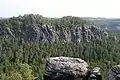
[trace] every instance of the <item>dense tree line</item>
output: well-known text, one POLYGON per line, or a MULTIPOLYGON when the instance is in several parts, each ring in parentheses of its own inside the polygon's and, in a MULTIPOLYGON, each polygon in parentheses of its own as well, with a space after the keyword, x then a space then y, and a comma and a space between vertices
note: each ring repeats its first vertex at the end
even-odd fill
MULTIPOLYGON (((101 40, 98 39, 89 41, 88 42, 84 41, 78 42, 69 42, 71 43, 61 41, 57 43, 47 44, 49 43, 33 43, 27 42, 23 39, 15 37, 18 36, 19 36, 21 31, 19 30, 24 30, 24 28, 27 28, 34 27, 38 24, 47 24, 55 26, 59 29, 59 27, 71 27, 75 25, 82 25, 87 24, 89 23, 85 21, 78 17, 73 17, 69 16, 61 18, 46 18, 42 16, 38 15, 34 15, 30 14, 32 15, 26 15, 17 17, 13 17, 8 19, 1 19, 0 22, 0 80, 35 80, 33 79, 39 80, 43 80, 44 69, 45 63, 46 58, 60 56, 64 56, 81 58, 88 62, 91 68, 96 66, 101 67, 101 69, 103 76, 103 80, 106 80, 107 72, 109 68, 113 65, 118 64, 120 63, 120 48, 119 50, 120 45, 120 41, 115 39, 114 36, 109 38, 105 38, 101 40), (13 32, 18 35, 15 35, 11 36, 13 32), (7 35, 2 35, 3 33, 7 35), (8 30, 11 29, 12 31, 8 30), (9 31, 8 32, 8 33, 5 32, 9 31), (28 25, 33 25, 31 26, 28 25), (10 35, 7 34, 9 33, 10 35)), ((116 36, 119 37, 119 36, 120 35, 116 36)))
MULTIPOLYGON (((44 17, 40 15, 35 15, 31 14, 27 15, 27 14, 23 16, 13 17, 6 19, 0 19, 0 36, 7 36, 9 35, 15 38, 18 38, 23 39, 27 42, 52 42, 52 41, 54 42, 59 40, 63 40, 64 39, 65 41, 65 34, 67 33, 71 34, 72 38, 72 41, 74 41, 74 37, 74 33, 77 32, 76 26, 77 27, 81 27, 86 24, 87 26, 88 22, 84 20, 83 19, 78 17, 68 16, 60 18, 50 18, 44 17)), ((76 36, 77 34, 77 33, 75 34, 76 36)))
POLYGON ((108 39, 100 40, 94 40, 89 42, 85 42, 63 43, 64 42, 50 44, 44 43, 25 43, 24 40, 21 40, 9 37, 1 37, 0 40, 0 79, 3 80, 34 80, 32 79, 42 80, 44 71, 45 59, 49 57, 64 56, 81 58, 88 62, 90 64, 91 68, 96 66, 101 67, 102 73, 104 78, 106 77, 108 69, 113 65, 118 64, 119 64, 120 60, 120 48, 119 50, 120 45, 119 41, 113 41, 113 39, 106 40, 108 39))
POLYGON ((27 14, 23 16, 21 16, 21 15, 17 17, 13 17, 6 19, 0 19, 0 24, 1 28, 9 27, 14 29, 13 30, 16 28, 19 28, 17 29, 24 27, 24 28, 28 26, 27 25, 43 24, 54 25, 52 26, 63 27, 72 27, 78 25, 88 24, 88 21, 85 20, 79 17, 70 16, 66 16, 61 18, 52 18, 44 17, 40 15, 27 14))

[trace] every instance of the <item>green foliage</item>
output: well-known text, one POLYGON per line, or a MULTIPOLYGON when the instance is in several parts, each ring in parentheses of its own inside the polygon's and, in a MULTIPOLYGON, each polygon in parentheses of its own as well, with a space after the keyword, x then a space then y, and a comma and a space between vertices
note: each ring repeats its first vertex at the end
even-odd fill
POLYGON ((31 73, 33 73, 31 68, 30 70, 31 67, 27 64, 21 64, 19 65, 20 69, 21 70, 19 70, 22 77, 22 80, 33 80, 34 78, 33 74, 31 73))
MULTIPOLYGON (((26 35, 22 34, 20 30, 23 30, 24 32, 24 28, 30 29, 34 27, 38 24, 43 24, 43 23, 56 26, 58 30, 60 26, 61 27, 71 27, 75 25, 80 25, 87 24, 87 22, 81 19, 81 18, 69 16, 61 18, 55 18, 57 19, 51 18, 45 18, 39 15, 34 15, 30 14, 32 15, 27 15, 16 17, 15 17, 8 19, 4 19, 0 20, 0 32, 4 34, 4 30, 6 30, 12 35, 14 35, 12 37, 8 36, 4 36, 0 37, 0 80, 32 80, 36 79, 39 80, 43 80, 43 77, 45 65, 45 59, 49 57, 64 56, 81 58, 88 62, 91 68, 96 66, 101 67, 103 75, 103 80, 106 80, 106 76, 109 68, 111 68, 111 66, 118 64, 120 64, 120 51, 119 46, 120 48, 120 43, 119 38, 117 42, 113 37, 111 37, 108 39, 99 40, 95 40, 88 42, 75 42, 67 43, 61 42, 49 44, 45 43, 28 43, 23 40, 20 38, 16 38, 16 36, 20 36, 22 37, 26 35), (12 31, 10 33, 9 29, 9 27, 12 31), (16 35, 11 34, 14 32, 16 35)), ((120 37, 119 35, 116 37, 120 37)))
POLYGON ((22 77, 20 73, 16 72, 11 72, 9 76, 5 76, 5 79, 1 79, 4 80, 22 80, 22 77))
POLYGON ((67 16, 60 18, 47 18, 40 15, 27 14, 23 16, 14 17, 7 19, 1 19, 0 22, 1 29, 6 29, 8 27, 13 30, 18 30, 24 27, 24 28, 30 25, 47 24, 52 25, 58 27, 74 27, 72 26, 87 24, 88 22, 87 21, 82 19, 82 18, 71 16, 67 16))
POLYGON ((96 66, 101 67, 101 68, 103 75, 103 80, 105 80, 108 70, 112 66, 120 63, 120 59, 119 61, 120 55, 120 48, 119 50, 120 45, 119 41, 115 41, 111 38, 112 39, 95 40, 88 42, 83 42, 77 43, 79 42, 69 43, 62 43, 64 44, 58 43, 49 44, 45 43, 27 43, 21 42, 21 40, 9 37, 1 37, 0 40, 0 79, 3 80, 22 80, 31 80, 35 79, 39 80, 43 80, 43 77, 45 65, 45 59, 49 57, 63 56, 74 57, 82 58, 83 59, 89 63, 91 68, 96 66))
MULTIPOLYGON (((4 68, 0 75, 0 80, 34 80, 33 72, 31 68, 28 64, 24 63, 26 64, 20 64, 20 63, 17 65, 13 64, 12 66, 4 66, 6 67, 4 72, 4 68)), ((10 64, 10 63, 9 62, 9 64, 10 64)))

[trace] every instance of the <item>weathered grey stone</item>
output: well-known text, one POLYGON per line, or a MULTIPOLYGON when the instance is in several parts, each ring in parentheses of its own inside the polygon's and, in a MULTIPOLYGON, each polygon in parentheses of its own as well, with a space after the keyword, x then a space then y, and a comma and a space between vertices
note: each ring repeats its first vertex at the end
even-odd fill
POLYGON ((88 65, 85 61, 79 58, 63 57, 55 57, 47 59, 45 70, 44 80, 94 80, 92 79, 98 80, 102 80, 102 79, 99 69, 101 68, 98 68, 98 67, 92 70, 89 70, 88 65))
POLYGON ((117 66, 114 66, 109 70, 108 75, 108 80, 120 80, 120 65, 115 65, 117 66))
POLYGON ((90 75, 89 79, 90 77, 90 80, 102 80, 102 77, 100 72, 100 68, 98 67, 96 67, 92 69, 90 75))
POLYGON ((66 77, 64 76, 69 76, 69 78, 71 74, 71 77, 76 78, 81 76, 85 76, 87 74, 88 70, 88 65, 84 60, 77 58, 63 57, 55 57, 47 59, 47 61, 45 71, 45 75, 50 76, 48 77, 55 78, 53 79, 60 77, 58 76, 66 77))
POLYGON ((29 24, 25 26, 27 27, 23 27, 16 29, 16 28, 14 29, 6 27, 4 30, 4 28, 0 30, 0 36, 4 35, 8 35, 23 39, 28 42, 45 42, 50 43, 62 41, 67 42, 73 42, 90 41, 92 39, 101 39, 102 37, 106 37, 108 36, 107 32, 104 31, 98 27, 94 25, 82 25, 84 26, 78 25, 70 27, 63 27, 59 25, 59 28, 55 26, 52 26, 44 24, 33 24, 29 25, 29 24))
POLYGON ((47 60, 47 64, 48 64, 50 65, 46 67, 47 69, 47 71, 54 71, 52 70, 64 73, 66 73, 76 76, 86 75, 86 74, 88 70, 88 65, 84 60, 77 58, 63 57, 55 57, 51 58, 47 60))

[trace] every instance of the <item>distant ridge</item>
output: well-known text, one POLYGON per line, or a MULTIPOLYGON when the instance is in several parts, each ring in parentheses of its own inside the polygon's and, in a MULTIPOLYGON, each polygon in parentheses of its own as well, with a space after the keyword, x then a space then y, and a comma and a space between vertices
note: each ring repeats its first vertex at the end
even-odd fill
POLYGON ((13 37, 21 39, 27 42, 46 42, 50 43, 57 42, 74 42, 89 41, 95 39, 101 39, 108 34, 102 29, 101 29, 97 26, 93 24, 91 24, 85 20, 79 17, 69 16, 65 16, 61 18, 47 18, 40 15, 37 15, 29 14, 27 15, 22 16, 7 18, 6 20, 4 17, 4 21, 2 20, 0 20, 0 24, 2 24, 0 28, 0 36, 8 36, 8 35, 13 37))
POLYGON ((103 18, 99 17, 101 18, 97 17, 99 18, 89 17, 83 17, 83 19, 89 21, 94 22, 95 25, 99 26, 103 29, 109 32, 120 33, 120 18, 103 18))

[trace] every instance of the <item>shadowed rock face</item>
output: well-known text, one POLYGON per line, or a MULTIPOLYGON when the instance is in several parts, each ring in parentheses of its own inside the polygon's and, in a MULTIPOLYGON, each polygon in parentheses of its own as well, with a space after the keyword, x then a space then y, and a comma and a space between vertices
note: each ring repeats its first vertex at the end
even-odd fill
POLYGON ((44 80, 102 80, 101 75, 98 68, 96 68, 90 71, 88 68, 88 64, 83 60, 78 58, 62 57, 55 57, 47 59, 46 68, 45 66, 45 71, 44 80))
POLYGON ((84 60, 76 58, 64 57, 55 57, 47 59, 47 61, 45 71, 45 77, 44 75, 45 79, 46 80, 75 80, 79 77, 82 77, 86 75, 88 70, 88 65, 84 60))
POLYGON ((0 36, 7 36, 9 35, 15 38, 18 38, 23 40, 27 42, 38 42, 42 43, 44 42, 48 43, 57 42, 73 42, 88 41, 92 39, 104 39, 102 38, 107 37, 107 33, 103 30, 101 29, 97 26, 90 23, 83 19, 78 17, 68 16, 60 18, 50 18, 42 17, 41 15, 37 15, 30 14, 22 16, 21 16, 9 18, 7 19, 0 19, 0 36))
POLYGON ((22 28, 22 27, 18 29, 10 29, 9 27, 5 27, 2 29, 0 29, 0 36, 6 35, 10 35, 15 37, 18 38, 23 39, 28 42, 47 42, 49 43, 62 41, 65 42, 73 42, 78 41, 76 42, 84 41, 88 41, 94 39, 102 39, 103 37, 107 37, 107 33, 96 26, 95 25, 91 25, 87 26, 87 25, 82 26, 76 25, 78 26, 68 27, 59 27, 59 28, 55 26, 52 26, 44 24, 38 24, 34 25, 27 25, 27 26, 22 28))
POLYGON ((109 70, 108 75, 108 80, 120 80, 120 65, 115 65, 117 66, 114 66, 109 70))

